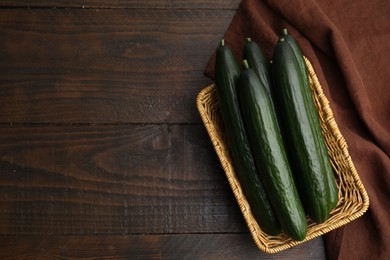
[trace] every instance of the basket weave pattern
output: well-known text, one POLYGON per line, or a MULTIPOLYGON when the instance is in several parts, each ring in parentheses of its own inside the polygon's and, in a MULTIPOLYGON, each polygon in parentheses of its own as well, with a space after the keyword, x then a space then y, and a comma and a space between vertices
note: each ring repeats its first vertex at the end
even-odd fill
POLYGON ((348 147, 344 138, 341 134, 336 123, 327 98, 324 93, 313 68, 309 60, 304 56, 306 65, 308 69, 311 88, 313 96, 320 118, 321 127, 323 133, 334 170, 339 192, 338 194, 339 200, 337 205, 326 222, 319 224, 314 223, 308 217, 308 229, 306 238, 302 241, 295 241, 291 239, 283 233, 277 236, 270 236, 263 232, 257 223, 252 213, 249 205, 244 195, 240 184, 235 172, 225 141, 224 128, 215 86, 211 85, 205 88, 198 94, 197 101, 197 107, 211 140, 235 197, 254 241, 260 250, 267 253, 275 253, 292 247, 303 242, 313 239, 350 222, 364 214, 369 205, 369 199, 356 170, 348 151, 348 147))

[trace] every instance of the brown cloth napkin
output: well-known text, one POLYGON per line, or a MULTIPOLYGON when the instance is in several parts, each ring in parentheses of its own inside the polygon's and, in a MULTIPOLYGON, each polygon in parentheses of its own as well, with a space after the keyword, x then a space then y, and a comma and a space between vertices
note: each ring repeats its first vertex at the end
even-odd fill
MULTIPOLYGON (((282 29, 286 28, 296 38, 304 53, 312 63, 328 99, 341 132, 347 141, 350 153, 370 199, 370 209, 360 218, 324 236, 328 259, 390 259, 390 68, 390 2, 386 0, 356 0, 352 1, 342 0, 337 1, 327 0, 243 0, 240 5, 224 37, 226 43, 232 50, 238 60, 242 58, 241 52, 245 37, 250 37, 259 44, 267 57, 271 60, 273 50, 282 29)), ((214 74, 215 53, 209 60, 205 73, 212 78, 214 74)))

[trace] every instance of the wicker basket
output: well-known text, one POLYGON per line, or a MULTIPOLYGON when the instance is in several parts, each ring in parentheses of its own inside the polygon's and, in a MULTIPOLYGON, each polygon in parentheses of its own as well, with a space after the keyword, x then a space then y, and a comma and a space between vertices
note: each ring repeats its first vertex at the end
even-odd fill
POLYGON ((275 253, 289 248, 322 235, 326 233, 350 222, 364 214, 369 205, 369 199, 358 175, 349 153, 345 140, 341 134, 335 121, 327 99, 323 92, 320 84, 312 66, 309 60, 305 56, 305 60, 309 73, 311 87, 315 101, 320 117, 321 125, 332 164, 336 174, 336 178, 339 191, 339 199, 337 207, 332 211, 330 217, 326 222, 319 224, 313 223, 308 217, 308 229, 306 238, 302 241, 294 241, 284 234, 273 236, 268 235, 262 231, 252 214, 250 207, 243 193, 225 143, 224 129, 217 96, 214 84, 203 89, 197 96, 197 106, 200 114, 220 161, 247 225, 254 240, 259 249, 267 253, 275 253))

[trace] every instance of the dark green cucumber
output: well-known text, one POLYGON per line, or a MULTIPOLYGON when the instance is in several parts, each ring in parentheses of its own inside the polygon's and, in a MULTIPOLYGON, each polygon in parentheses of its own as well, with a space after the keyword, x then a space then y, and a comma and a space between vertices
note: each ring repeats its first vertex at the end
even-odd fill
POLYGON ((333 169, 331 165, 330 159, 321 128, 319 118, 317 111, 313 102, 312 92, 310 90, 310 85, 309 81, 307 68, 303 58, 302 52, 299 46, 294 37, 289 34, 287 29, 283 29, 282 33, 285 40, 291 47, 293 50, 297 59, 301 73, 303 76, 304 88, 303 90, 306 94, 306 102, 313 104, 310 110, 309 108, 310 116, 312 119, 316 129, 315 133, 315 137, 318 143, 317 149, 321 152, 321 157, 323 164, 324 169, 323 173, 327 177, 329 188, 329 200, 328 204, 330 211, 336 207, 338 200, 338 188, 335 179, 333 169))
POLYGON ((251 38, 246 38, 246 42, 243 48, 243 59, 246 60, 250 68, 253 69, 256 74, 259 78, 262 84, 266 89, 271 101, 273 105, 273 109, 276 117, 277 107, 273 104, 272 89, 271 68, 270 63, 265 57, 263 53, 257 43, 251 40, 251 38))
POLYGON ((256 166, 261 173, 261 177, 267 193, 277 217, 285 233, 295 240, 304 240, 307 230, 307 224, 304 210, 298 195, 287 157, 283 145, 282 137, 280 133, 274 111, 273 105, 265 87, 260 81, 254 70, 249 68, 245 60, 244 62, 244 71, 241 72, 238 84, 238 93, 239 101, 244 123, 248 136, 256 166))
POLYGON ((276 235, 280 233, 281 229, 264 189, 262 182, 255 166, 252 154, 247 138, 240 112, 236 93, 237 81, 240 73, 240 69, 230 49, 225 45, 222 39, 221 44, 216 53, 215 76, 215 81, 224 124, 225 128, 228 146, 233 162, 235 171, 240 181, 244 193, 247 199, 253 213, 259 225, 265 233, 272 235, 276 235))
POLYGON ((243 48, 243 59, 246 60, 250 68, 254 70, 261 82, 266 88, 270 96, 272 102, 271 92, 271 88, 272 80, 270 76, 271 75, 270 70, 270 63, 265 57, 263 53, 257 43, 251 40, 251 38, 246 38, 245 44, 243 48))
POLYGON ((324 222, 329 216, 329 187, 327 179, 323 173, 324 169, 321 157, 323 156, 318 148, 318 143, 314 137, 318 128, 314 125, 310 115, 313 108, 313 102, 308 102, 304 87, 304 76, 301 72, 297 58, 290 44, 281 36, 276 46, 274 52, 272 68, 272 74, 274 95, 278 108, 278 113, 280 125, 283 133, 284 139, 293 170, 294 176, 300 196, 306 211, 312 220, 318 223, 324 222))

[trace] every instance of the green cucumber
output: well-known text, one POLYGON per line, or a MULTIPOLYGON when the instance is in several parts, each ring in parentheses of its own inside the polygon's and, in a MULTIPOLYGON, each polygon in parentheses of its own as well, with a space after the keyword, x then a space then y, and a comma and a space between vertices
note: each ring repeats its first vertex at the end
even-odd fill
POLYGON ((319 147, 319 142, 317 137, 318 129, 317 121, 312 116, 316 110, 313 99, 308 99, 308 90, 305 81, 307 74, 302 72, 297 56, 290 44, 282 36, 275 47, 272 68, 272 74, 274 95, 278 108, 279 121, 283 132, 284 139, 298 189, 301 199, 307 213, 313 221, 320 223, 324 222, 328 217, 331 209, 330 204, 330 197, 329 186, 327 177, 324 173, 323 155, 319 147))
POLYGON ((240 69, 229 47, 224 44, 222 39, 221 44, 216 53, 215 76, 215 82, 225 128, 228 147, 234 165, 234 169, 237 175, 252 212, 262 230, 270 235, 276 235, 280 233, 281 229, 264 189, 262 182, 255 166, 252 154, 244 127, 239 108, 236 91, 237 83, 240 73, 240 69))
POLYGON ((266 88, 268 93, 272 100, 271 89, 272 80, 270 76, 270 63, 265 57, 263 53, 257 43, 251 40, 251 38, 247 38, 243 48, 243 59, 246 60, 250 68, 254 70, 261 82, 266 88))
POLYGON ((277 108, 274 104, 272 94, 272 89, 271 68, 270 63, 265 57, 263 53, 257 43, 251 40, 251 38, 247 38, 243 48, 243 59, 246 60, 250 68, 253 69, 256 74, 259 78, 262 84, 266 89, 271 101, 273 105, 273 109, 276 117, 276 112, 277 108))
POLYGON ((248 63, 244 60, 244 71, 241 72, 238 84, 238 92, 239 102, 245 126, 255 162, 256 166, 261 171, 261 177, 267 193, 277 217, 285 233, 292 238, 296 240, 304 240, 307 230, 307 224, 304 210, 298 195, 285 150, 284 150, 282 138, 279 130, 274 110, 273 105, 265 87, 260 81, 254 70, 249 68, 248 63))
MULTIPOLYGON (((315 131, 316 135, 315 137, 318 141, 318 148, 320 151, 324 166, 324 170, 323 172, 326 176, 328 181, 329 189, 329 209, 332 210, 335 208, 338 202, 338 189, 330 159, 321 128, 320 123, 316 109, 310 109, 311 114, 309 116, 313 118, 313 122, 317 130, 315 131)), ((289 34, 287 28, 282 30, 283 37, 293 50, 298 61, 300 70, 303 76, 304 86, 307 102, 311 102, 313 98, 310 89, 310 85, 307 68, 300 48, 294 37, 289 34)))

